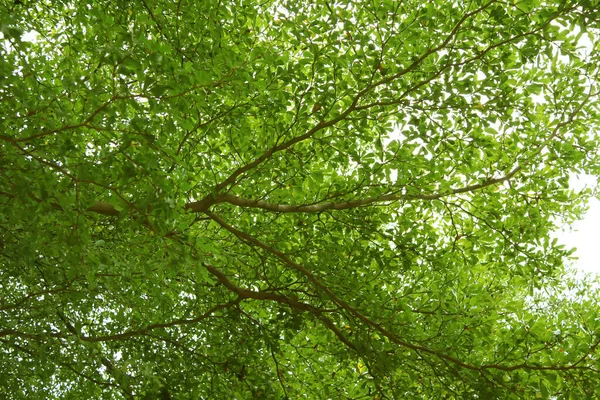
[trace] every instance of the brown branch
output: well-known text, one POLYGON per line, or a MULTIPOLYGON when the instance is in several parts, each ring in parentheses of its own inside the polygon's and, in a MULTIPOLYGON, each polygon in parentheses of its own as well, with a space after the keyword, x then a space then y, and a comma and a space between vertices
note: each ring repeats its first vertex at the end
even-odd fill
POLYGON ((198 317, 190 319, 179 319, 164 323, 158 323, 152 324, 140 329, 128 331, 120 334, 94 337, 88 336, 84 336, 80 338, 82 341, 93 342, 99 342, 121 340, 132 338, 132 337, 144 335, 153 330, 158 329, 163 329, 181 325, 188 325, 197 323, 211 316, 217 311, 221 309, 231 308, 239 303, 241 299, 237 299, 224 304, 220 304, 210 309, 198 317))
POLYGON ((237 294, 240 299, 270 300, 280 303, 285 304, 294 309, 310 313, 314 315, 323 322, 326 327, 330 330, 348 347, 358 352, 357 348, 339 329, 330 319, 323 315, 324 310, 285 296, 270 292, 258 291, 258 292, 245 289, 239 287, 229 280, 225 274, 213 266, 207 264, 203 264, 206 269, 218 279, 220 283, 224 285, 229 290, 237 294))
POLYGON ((512 178, 521 168, 517 167, 501 178, 488 179, 479 184, 471 185, 462 188, 454 189, 445 193, 402 195, 393 194, 339 203, 330 202, 307 205, 284 205, 266 202, 262 200, 245 199, 230 194, 220 195, 214 203, 227 203, 246 208, 258 208, 270 211, 286 213, 301 213, 299 212, 311 213, 320 212, 328 210, 339 210, 355 208, 376 203, 391 202, 401 200, 433 200, 452 195, 457 194, 475 191, 489 186, 504 182, 512 178))
POLYGON ((242 288, 231 282, 225 274, 214 266, 207 264, 203 264, 208 271, 217 278, 219 282, 229 290, 238 295, 240 299, 269 300, 288 305, 292 308, 303 311, 308 311, 316 315, 320 314, 324 311, 308 304, 276 293, 263 291, 254 291, 242 288))
POLYGON ((96 202, 95 204, 87 208, 86 211, 97 213, 110 216, 118 216, 121 214, 120 213, 112 204, 104 202, 96 202))
POLYGON ((586 353, 580 360, 573 364, 561 366, 553 364, 549 366, 526 364, 508 365, 494 364, 474 365, 466 363, 456 358, 443 353, 440 351, 405 341, 378 323, 364 315, 340 298, 303 266, 295 262, 282 252, 262 242, 246 233, 239 230, 228 224, 215 214, 207 212, 208 216, 224 228, 232 233, 239 238, 246 242, 259 247, 274 255, 286 264, 302 274, 319 289, 326 293, 329 298, 342 308, 367 325, 373 328, 386 337, 392 342, 415 351, 430 354, 464 368, 469 370, 480 371, 487 369, 493 369, 507 371, 523 369, 528 370, 549 370, 564 371, 576 369, 590 369, 587 367, 578 365, 590 354, 586 353))
POLYGON ((224 194, 216 196, 208 196, 200 201, 188 203, 184 209, 193 212, 207 212, 212 205, 225 202, 242 207, 263 209, 276 212, 293 213, 305 212, 309 213, 330 210, 339 210, 359 207, 380 202, 388 202, 402 200, 434 200, 452 195, 470 192, 507 181, 531 163, 531 159, 542 152, 552 140, 557 137, 561 128, 573 122, 586 103, 593 97, 597 96, 599 92, 593 93, 592 87, 584 100, 571 112, 566 120, 557 124, 545 141, 541 143, 529 159, 522 162, 505 175, 499 178, 487 179, 481 183, 450 190, 444 193, 397 195, 386 195, 359 200, 339 203, 330 202, 308 205, 285 205, 270 203, 261 200, 245 199, 229 194, 224 194))
MULTIPOLYGON (((206 197, 200 201, 190 202, 184 206, 184 210, 196 213, 206 213, 212 205, 220 203, 227 203, 245 208, 257 208, 275 212, 288 213, 314 213, 329 210, 341 210, 360 207, 377 203, 405 200, 434 200, 455 194, 470 192, 507 181, 520 171, 522 167, 517 167, 503 177, 490 179, 478 184, 471 185, 444 193, 401 195, 392 194, 338 203, 330 202, 307 205, 286 205, 266 202, 262 200, 245 199, 231 194, 225 194, 214 197, 206 197)), ((86 211, 110 216, 119 216, 120 212, 110 203, 98 201, 86 209, 86 211)), ((60 168, 59 171, 72 179, 78 179, 60 168)), ((63 210, 59 204, 53 203, 55 209, 63 210)), ((56 167, 42 159, 37 159, 42 163, 56 167)))
POLYGON ((26 295, 18 301, 16 303, 5 305, 0 306, 0 310, 4 311, 12 309, 21 307, 21 305, 31 300, 36 298, 36 297, 49 295, 66 292, 75 292, 75 290, 64 288, 54 289, 44 290, 37 292, 33 292, 26 295))
POLYGON ((72 125, 68 125, 58 128, 47 130, 27 137, 21 138, 15 138, 7 136, 2 135, 0 138, 4 140, 14 144, 19 143, 30 141, 42 137, 52 135, 59 132, 69 130, 85 127, 102 111, 107 108, 110 104, 116 100, 126 99, 138 97, 137 95, 128 95, 126 96, 114 96, 109 99, 93 112, 81 123, 72 125))
POLYGON ((253 161, 239 168, 232 173, 223 181, 215 186, 215 192, 218 193, 228 186, 236 182, 238 177, 248 171, 254 168, 268 159, 275 153, 282 151, 300 142, 311 138, 314 134, 347 118, 353 112, 357 109, 359 101, 367 94, 377 87, 393 81, 403 76, 416 69, 426 58, 445 47, 457 34, 464 22, 472 16, 482 11, 498 0, 492 0, 475 10, 464 15, 456 24, 452 30, 444 40, 437 46, 427 50, 412 63, 402 70, 386 78, 367 86, 356 94, 351 103, 340 115, 327 121, 321 121, 307 132, 304 134, 293 138, 281 144, 272 147, 253 161))
MULTIPOLYGON (((470 192, 507 181, 529 164, 532 160, 526 160, 502 177, 489 179, 481 183, 458 188, 444 193, 399 195, 393 194, 339 203, 330 202, 307 205, 285 205, 266 202, 262 200, 244 199, 231 194, 211 195, 207 196, 201 200, 188 203, 184 206, 184 210, 196 213, 206 213, 212 205, 225 202, 241 207, 250 208, 258 208, 270 211, 286 213, 298 213, 302 212, 309 213, 320 212, 328 210, 340 210, 365 206, 370 204, 403 200, 433 200, 452 195, 470 192)), ((557 124, 546 140, 537 148, 532 157, 538 155, 553 139, 557 137, 560 129, 572 122, 589 99, 598 95, 591 90, 586 97, 570 114, 567 120, 557 124)), ((62 168, 39 157, 26 150, 15 143, 12 144, 38 161, 62 173, 75 181, 92 183, 107 189, 114 191, 111 187, 93 182, 80 180, 62 168)), ((97 202, 85 210, 87 211, 112 216, 119 216, 120 212, 111 204, 104 202, 97 202)), ((275 149, 284 146, 288 147, 302 139, 303 135, 285 143, 275 149)), ((271 149, 267 153, 271 154, 276 151, 271 149)), ((63 209, 55 203, 55 208, 63 209)), ((246 167, 255 164, 250 162, 246 167)), ((311 132, 321 125, 317 125, 311 132)))
MULTIPOLYGON (((244 299, 269 300, 287 305, 291 308, 301 311, 310 313, 314 315, 323 322, 326 327, 334 333, 339 340, 352 350, 358 352, 358 349, 342 332, 331 320, 324 315, 325 310, 313 306, 288 297, 271 292, 261 291, 254 291, 241 288, 234 283, 221 271, 217 268, 209 264, 201 263, 212 275, 216 277, 218 281, 231 291, 239 296, 231 304, 237 304, 244 299)), ((175 237, 170 238, 182 244, 190 245, 195 253, 195 248, 187 243, 185 243, 175 237)))
POLYGON ((13 336, 40 341, 44 341, 50 338, 56 338, 60 339, 70 335, 65 335, 62 333, 51 333, 42 335, 23 332, 13 329, 6 329, 1 331, 0 332, 0 338, 9 336, 13 336))

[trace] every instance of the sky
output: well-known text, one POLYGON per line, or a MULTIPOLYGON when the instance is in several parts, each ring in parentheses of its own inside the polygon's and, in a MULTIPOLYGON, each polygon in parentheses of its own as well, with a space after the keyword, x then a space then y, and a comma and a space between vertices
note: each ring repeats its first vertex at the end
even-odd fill
MULTIPOLYGON (((576 247, 577 249, 573 255, 579 258, 573 262, 572 266, 578 270, 584 272, 592 272, 600 275, 600 201, 596 198, 592 198, 589 204, 589 208, 584 218, 569 226, 564 226, 562 231, 556 232, 553 235, 563 244, 568 248, 576 247)), ((570 180, 570 185, 573 189, 578 190, 584 187, 594 188, 596 185, 596 178, 592 176, 581 176, 570 180)))

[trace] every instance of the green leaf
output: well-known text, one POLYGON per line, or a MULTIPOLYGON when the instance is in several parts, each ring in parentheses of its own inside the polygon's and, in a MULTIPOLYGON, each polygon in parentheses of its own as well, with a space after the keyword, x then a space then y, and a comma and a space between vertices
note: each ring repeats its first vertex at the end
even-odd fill
POLYGON ((593 351, 597 344, 600 295, 596 278, 576 279, 566 271, 575 254, 551 232, 580 218, 595 190, 575 192, 568 187, 573 173, 599 176, 600 154, 597 84, 600 60, 593 48, 597 10, 587 1, 571 7, 540 0, 450 3, 446 1, 304 2, 293 1, 195 2, 65 2, 50 0, 35 8, 15 2, 0 8, 0 262, 0 365, 3 369, 0 397, 13 399, 180 398, 272 399, 295 398, 600 398, 593 351))

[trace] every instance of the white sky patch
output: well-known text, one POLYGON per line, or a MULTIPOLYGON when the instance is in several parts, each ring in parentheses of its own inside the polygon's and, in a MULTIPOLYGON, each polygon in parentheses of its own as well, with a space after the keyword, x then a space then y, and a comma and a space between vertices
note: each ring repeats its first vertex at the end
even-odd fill
POLYGON ((34 31, 27 31, 29 32, 25 32, 21 37, 21 40, 26 42, 30 42, 34 43, 37 42, 38 36, 39 36, 38 32, 34 31))
MULTIPOLYGON (((561 231, 554 232, 553 236, 558 238, 559 242, 569 248, 575 247, 577 249, 573 255, 578 258, 571 264, 574 268, 582 272, 591 272, 600 275, 600 257, 598 253, 600 245, 600 201, 596 198, 591 198, 589 204, 589 208, 583 219, 571 225, 564 225, 561 231)), ((581 175, 577 176, 572 176, 570 180, 570 187, 577 191, 586 188, 594 188, 597 184, 597 178, 591 175, 581 175)))

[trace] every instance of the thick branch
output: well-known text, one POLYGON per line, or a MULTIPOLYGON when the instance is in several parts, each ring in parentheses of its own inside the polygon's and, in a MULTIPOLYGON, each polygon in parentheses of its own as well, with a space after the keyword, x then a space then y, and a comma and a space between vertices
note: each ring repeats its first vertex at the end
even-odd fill
MULTIPOLYGON (((328 202, 309 205, 286 205, 266 202, 262 200, 256 200, 243 198, 230 194, 225 194, 214 197, 207 197, 200 201, 191 202, 185 205, 185 210, 196 213, 203 213, 208 211, 212 205, 220 203, 227 203, 245 208, 259 208, 269 211, 285 213, 311 213, 320 212, 328 210, 341 210, 360 207, 372 204, 402 200, 433 200, 448 196, 455 194, 470 192, 507 181, 520 171, 521 167, 517 167, 503 177, 485 180, 484 182, 456 189, 443 193, 402 195, 404 194, 392 194, 369 198, 338 203, 328 202)), ((98 202, 86 210, 88 211, 108 215, 118 216, 119 212, 111 204, 103 202, 98 202)))
POLYGON ((96 202, 95 204, 87 208, 86 211, 93 212, 105 215, 114 216, 118 216, 121 214, 120 213, 112 204, 104 202, 96 202))
POLYGON ((345 119, 356 110, 361 99, 378 87, 398 79, 403 76, 413 71, 425 60, 430 56, 444 48, 455 37, 466 20, 482 11, 498 0, 492 0, 476 9, 462 16, 451 31, 438 46, 430 48, 414 60, 411 64, 400 71, 388 77, 367 86, 357 93, 348 107, 339 115, 327 121, 321 121, 316 125, 304 134, 293 138, 288 141, 272 147, 251 162, 237 169, 226 179, 216 186, 216 192, 218 193, 228 186, 234 184, 240 176, 269 159, 273 154, 284 150, 300 142, 308 139, 327 127, 332 126, 345 119))
POLYGON ((363 199, 337 203, 331 202, 321 203, 309 205, 284 205, 266 202, 262 200, 257 200, 241 198, 230 194, 226 194, 218 197, 217 203, 226 202, 238 206, 246 208, 258 208, 270 211, 286 213, 309 213, 320 212, 328 210, 339 210, 355 208, 376 203, 391 202, 401 200, 433 200, 452 195, 457 194, 475 191, 489 186, 504 182, 513 177, 522 168, 518 167, 501 178, 489 179, 479 184, 471 185, 462 188, 454 189, 446 193, 418 194, 411 195, 395 194, 385 195, 363 199))
POLYGON ((224 273, 211 265, 204 264, 204 267, 222 283, 227 289, 237 294, 242 299, 270 300, 287 305, 294 309, 311 313, 324 323, 325 326, 330 330, 348 347, 358 352, 356 347, 341 331, 332 321, 323 314, 323 310, 276 293, 260 291, 257 292, 241 288, 230 281, 224 273))
MULTIPOLYGON (((584 100, 571 112, 566 120, 556 125, 546 140, 540 144, 528 161, 524 160, 507 174, 499 178, 487 179, 481 183, 450 190, 444 193, 420 194, 393 194, 339 203, 330 202, 307 205, 285 205, 250 199, 241 198, 230 194, 223 194, 216 196, 210 195, 199 201, 191 202, 185 205, 185 210, 196 213, 206 213, 212 205, 225 202, 241 207, 250 208, 258 208, 274 212, 289 213, 312 213, 330 210, 340 210, 360 207, 371 204, 404 200, 434 200, 453 195, 470 192, 508 181, 525 167, 531 163, 531 158, 543 151, 553 139, 557 137, 561 128, 573 122, 578 114, 589 99, 599 94, 591 89, 584 100)), ((107 215, 119 215, 118 211, 109 203, 98 202, 86 210, 107 215)))
POLYGON ((316 314, 320 314, 322 310, 316 308, 288 297, 271 292, 259 291, 254 291, 242 288, 230 281, 224 273, 212 265, 204 264, 204 267, 213 275, 229 290, 237 294, 242 299, 269 300, 275 301, 279 303, 285 304, 295 309, 305 311, 309 311, 316 314))
MULTIPOLYGON (((62 339, 73 334, 77 335, 81 341, 88 342, 102 342, 122 340, 126 340, 135 337, 146 335, 151 331, 157 329, 162 329, 176 326, 185 325, 196 324, 209 317, 217 311, 221 309, 229 308, 238 304, 242 299, 241 297, 237 299, 224 304, 220 304, 213 307, 198 317, 190 319, 177 319, 169 322, 152 324, 142 328, 112 335, 100 336, 90 336, 80 335, 76 332, 74 332, 72 326, 67 325, 68 329, 71 333, 67 334, 62 332, 42 334, 32 334, 11 329, 0 331, 0 337, 11 336, 15 336, 38 341, 44 341, 50 338, 62 339)), ((58 315, 63 320, 64 316, 58 315)))
POLYGON ((287 265, 300 272, 312 283, 318 288, 327 294, 329 298, 342 308, 367 325, 373 328, 386 337, 392 342, 415 351, 430 354, 466 369, 477 371, 492 369, 507 371, 518 370, 522 369, 527 370, 549 370, 564 371, 576 369, 590 369, 588 367, 578 365, 590 354, 586 353, 579 361, 573 364, 563 365, 534 365, 525 363, 514 365, 489 364, 477 365, 469 364, 462 361, 437 350, 405 341, 378 323, 372 320, 360 312, 340 298, 314 276, 311 272, 301 265, 295 262, 282 252, 262 242, 248 234, 239 230, 228 224, 215 214, 208 212, 207 215, 220 225, 244 241, 259 247, 276 256, 287 265))

